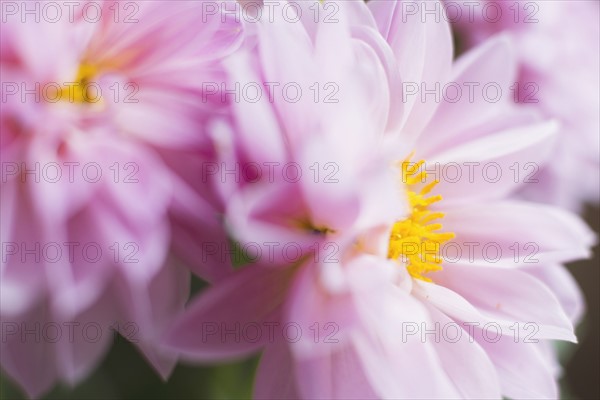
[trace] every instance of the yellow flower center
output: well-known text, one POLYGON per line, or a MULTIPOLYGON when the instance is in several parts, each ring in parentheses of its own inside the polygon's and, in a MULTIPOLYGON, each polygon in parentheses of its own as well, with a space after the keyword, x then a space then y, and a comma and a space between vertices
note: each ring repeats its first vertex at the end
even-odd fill
POLYGON ((98 68, 94 65, 83 62, 79 67, 77 74, 73 82, 70 82, 62 87, 60 91, 60 100, 75 103, 95 103, 99 100, 96 93, 97 89, 91 88, 91 84, 93 84, 93 79, 99 72, 98 68))
POLYGON ((442 244, 455 237, 455 233, 447 232, 439 232, 443 226, 435 220, 443 219, 444 213, 431 211, 429 206, 442 200, 442 196, 438 195, 426 197, 439 182, 438 180, 427 183, 428 173, 421 169, 424 164, 424 160, 415 163, 410 161, 412 154, 401 163, 402 181, 407 191, 410 210, 410 214, 406 219, 396 222, 393 226, 389 244, 388 257, 392 259, 399 259, 406 263, 406 267, 411 276, 431 283, 431 279, 423 275, 430 272, 441 270, 443 260, 440 254, 440 248, 442 244))

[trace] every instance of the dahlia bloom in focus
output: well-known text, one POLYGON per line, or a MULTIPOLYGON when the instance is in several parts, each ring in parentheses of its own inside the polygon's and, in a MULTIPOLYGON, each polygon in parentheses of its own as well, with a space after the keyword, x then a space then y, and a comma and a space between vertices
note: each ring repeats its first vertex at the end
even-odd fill
POLYGON ((262 256, 196 298, 166 337, 167 345, 187 359, 204 361, 237 358, 264 348, 254 387, 256 398, 553 398, 558 394, 550 355, 541 344, 550 339, 576 341, 565 306, 572 293, 554 292, 557 264, 587 256, 594 236, 576 216, 556 208, 507 199, 523 182, 506 175, 513 163, 544 163, 550 154, 558 125, 519 108, 507 96, 492 102, 484 98, 435 101, 434 97, 407 96, 407 89, 423 83, 435 88, 436 83, 494 82, 506 90, 514 80, 516 71, 511 43, 500 37, 469 52, 452 65, 452 43, 448 23, 418 17, 403 20, 399 1, 370 1, 368 6, 361 2, 337 2, 337 23, 312 23, 311 16, 294 25, 277 18, 257 25, 257 47, 251 54, 232 59, 229 69, 231 82, 251 82, 257 75, 261 82, 299 82, 301 87, 331 80, 339 85, 339 102, 321 104, 311 98, 296 102, 242 101, 234 106, 234 125, 223 130, 236 139, 221 155, 223 163, 297 162, 305 175, 313 161, 337 165, 340 179, 330 186, 311 175, 298 181, 250 179, 242 184, 223 185, 223 198, 229 199, 225 216, 230 231, 241 244, 267 244, 276 251, 262 256), (538 271, 533 271, 521 255, 516 262, 511 246, 535 243, 538 271), (468 176, 466 166, 494 165, 502 174, 468 176), (276 250, 293 243, 305 252, 292 262, 276 250), (453 326, 453 340, 422 335, 441 327, 453 326), (457 163, 465 177, 454 181, 440 173, 457 163), (522 332, 513 330, 533 324, 537 343, 527 343, 522 332), (480 249, 492 243, 500 256, 491 258, 480 249), (451 257, 442 250, 452 247, 460 253, 451 257))
MULTIPOLYGON (((99 12, 97 20, 75 8, 73 21, 65 8, 59 20, 34 20, 35 16, 3 15, 0 61, 2 77, 1 146, 2 170, 1 215, 2 250, 0 314, 3 326, 0 360, 3 370, 32 396, 39 396, 59 380, 73 385, 86 376, 110 346, 114 329, 135 343, 163 377, 169 374, 176 360, 161 354, 155 347, 156 338, 172 315, 184 306, 189 290, 189 271, 167 260, 171 244, 170 211, 179 215, 193 208, 202 209, 195 192, 177 172, 185 168, 175 156, 205 147, 205 116, 219 112, 223 105, 203 102, 201 82, 221 80, 218 62, 238 46, 242 27, 234 21, 222 22, 220 15, 203 15, 201 2, 90 2, 99 12)), ((28 2, 29 9, 46 7, 46 2, 28 2)), ((211 214, 208 205, 198 213, 211 214)))
POLYGON ((600 92, 600 56, 597 50, 600 45, 600 11, 598 1, 519 1, 511 2, 483 0, 477 3, 470 17, 468 9, 463 9, 460 18, 456 12, 456 5, 462 2, 452 2, 454 7, 452 20, 460 43, 469 48, 479 44, 501 31, 514 39, 519 69, 517 81, 511 92, 522 106, 540 110, 546 117, 558 119, 561 125, 556 143, 552 153, 552 160, 534 176, 541 183, 525 185, 521 192, 525 198, 541 202, 559 205, 578 211, 584 202, 596 204, 600 201, 600 92), (488 14, 483 13, 483 9, 489 9, 488 14))

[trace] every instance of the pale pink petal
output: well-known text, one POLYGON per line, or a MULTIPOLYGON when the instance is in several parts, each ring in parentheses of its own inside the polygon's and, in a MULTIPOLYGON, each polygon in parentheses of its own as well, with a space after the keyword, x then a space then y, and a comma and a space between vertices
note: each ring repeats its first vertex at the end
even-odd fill
MULTIPOLYGON (((273 163, 282 162, 286 153, 284 139, 280 134, 277 124, 277 118, 270 102, 275 100, 269 98, 269 87, 259 86, 262 94, 259 101, 248 101, 244 98, 239 98, 231 103, 238 127, 236 132, 238 141, 247 157, 262 168, 264 162, 273 163), (261 142, 262 146, 255 146, 257 142, 261 142), (259 114, 261 118, 254 118, 259 114)), ((241 88, 247 85, 256 85, 261 79, 247 66, 250 61, 248 56, 241 52, 228 59, 225 63, 225 67, 232 81, 241 88)), ((234 164, 222 166, 230 170, 244 166, 234 164)), ((235 86, 227 89, 236 91, 235 86)), ((275 77, 273 82, 279 82, 275 77)))
MULTIPOLYGON (((83 46, 87 41, 91 32, 97 29, 96 24, 77 25, 69 22, 69 18, 61 18, 56 21, 51 21, 51 19, 41 18, 39 14, 36 23, 28 23, 20 13, 11 16, 7 14, 5 18, 7 23, 3 23, 3 35, 5 28, 13 33, 10 39, 15 41, 14 48, 19 57, 32 75, 36 77, 39 82, 69 81, 71 77, 75 75, 79 61, 82 55, 83 46), (40 36, 44 38, 43 42, 39 41, 40 36), (61 57, 55 57, 58 53, 61 57)), ((42 2, 37 6, 41 11, 42 2)), ((34 14, 30 18, 35 18, 34 14)))
POLYGON ((436 283, 456 292, 478 309, 480 313, 491 320, 504 325, 515 322, 524 323, 534 323, 537 327, 536 339, 554 339, 576 341, 572 324, 553 293, 539 281, 528 274, 514 269, 503 269, 478 266, 466 266, 454 264, 445 266, 443 271, 437 271, 433 278, 436 283))
POLYGON ((432 179, 438 178, 441 182, 436 188, 436 193, 443 196, 445 205, 452 203, 460 204, 488 199, 504 197, 518 190, 524 183, 538 179, 534 174, 550 155, 555 143, 557 127, 555 123, 549 122, 516 127, 497 132, 491 132, 486 136, 447 148, 439 153, 426 156, 426 164, 432 179))
MULTIPOLYGON (((365 372, 375 392, 382 398, 428 399, 433 398, 457 398, 461 396, 448 377, 431 343, 424 342, 418 337, 411 337, 403 343, 400 335, 398 345, 393 348, 380 348, 380 344, 376 342, 365 342, 361 340, 356 341, 357 352, 364 367, 365 372)), ((413 319, 407 322, 415 322, 413 319)))
POLYGON ((288 348, 288 344, 282 340, 272 344, 266 348, 261 358, 256 374, 253 391, 253 399, 270 400, 274 399, 291 400, 300 398, 297 387, 294 370, 295 370, 295 363, 288 348))
POLYGON ((423 341, 420 334, 412 335, 408 333, 407 325, 420 329, 431 322, 426 309, 419 301, 403 291, 391 285, 385 285, 370 296, 361 296, 362 304, 361 328, 354 333, 352 341, 372 388, 380 398, 420 398, 459 397, 459 394, 443 369, 432 344, 427 341, 423 341))
MULTIPOLYGON (((445 18, 424 18, 421 12, 410 14, 406 11, 406 6, 410 6, 411 2, 382 1, 376 0, 368 3, 381 32, 390 44, 399 63, 400 73, 404 85, 416 85, 420 88, 421 82, 430 89, 446 81, 450 72, 452 56, 452 42, 450 28, 445 18)), ((418 136, 435 111, 437 103, 429 101, 425 102, 421 101, 420 96, 409 96, 405 100, 403 135, 409 139, 418 136)), ((434 5, 441 11, 441 4, 436 1, 434 5)), ((415 7, 419 8, 419 3, 412 3, 415 7)))
POLYGON ((564 265, 536 265, 527 267, 523 271, 531 274, 548 286, 557 297, 565 312, 575 325, 580 322, 586 309, 585 301, 583 293, 575 279, 564 265))
POLYGON ((402 92, 402 83, 399 68, 393 53, 388 44, 375 28, 360 26, 352 26, 352 33, 353 37, 364 42, 375 51, 384 69, 387 76, 387 83, 390 88, 388 124, 385 131, 391 135, 393 135, 401 129, 403 114, 404 104, 401 97, 393 94, 402 92))
POLYGON ((484 340, 480 341, 481 346, 485 349, 496 368, 498 374, 503 395, 509 398, 530 399, 556 399, 558 395, 558 386, 546 357, 541 354, 538 343, 515 343, 512 337, 505 337, 494 343, 489 342, 484 340))
POLYGON ((192 303, 180 318, 172 326, 165 338, 165 344, 169 349, 181 353, 183 358, 208 361, 218 359, 240 357, 256 351, 269 341, 268 324, 279 324, 279 311, 294 270, 282 268, 264 268, 254 265, 243 269, 233 276, 208 290, 192 303), (243 330, 258 326, 266 331, 257 336, 243 335, 243 330))
POLYGON ((456 233, 456 238, 451 241, 460 247, 459 251, 450 250, 450 246, 446 247, 451 255, 445 257, 448 263, 478 264, 508 268, 524 265, 563 262, 589 256, 589 247, 595 242, 595 235, 578 217, 566 211, 554 207, 515 201, 503 201, 501 202, 455 207, 444 209, 446 215, 443 220, 444 230, 456 233))
POLYGON ((365 374, 362 363, 353 346, 349 345, 334 351, 330 354, 325 354, 319 357, 305 359, 296 363, 296 375, 299 389, 302 398, 311 399, 323 398, 350 399, 375 399, 379 398, 365 374))
POLYGON ((49 322, 56 322, 61 328, 61 336, 56 345, 57 353, 57 367, 62 379, 71 385, 75 385, 88 376, 98 365, 112 344, 117 334, 113 329, 115 321, 114 303, 108 294, 91 307, 85 310, 76 316, 70 315, 61 316, 57 314, 56 320, 49 322))
MULTIPOLYGON (((298 261, 301 257, 311 254, 327 241, 327 236, 314 232, 310 227, 338 228, 324 225, 312 215, 305 205, 297 183, 282 182, 278 184, 265 183, 248 187, 233 196, 229 201, 226 216, 226 224, 234 236, 251 258, 277 265, 298 261)), ((357 211, 355 207, 343 210, 343 215, 350 216, 355 216, 357 211)))
POLYGON ((446 372, 460 393, 463 399, 496 399, 501 397, 500 387, 496 371, 484 349, 469 336, 461 327, 435 308, 430 308, 433 320, 439 323, 442 334, 440 340, 432 340, 446 372), (457 363, 457 358, 462 361, 457 363), (448 328, 449 324, 453 327, 448 328))
POLYGON ((172 228, 173 242, 173 250, 177 258, 201 278, 211 283, 217 282, 223 279, 233 272, 232 261, 236 257, 232 254, 232 244, 220 225, 219 216, 215 213, 213 217, 198 219, 182 213, 173 216, 174 224, 172 228))
POLYGON ((51 343, 42 337, 42 327, 47 321, 47 308, 42 302, 28 312, 17 316, 10 316, 2 315, 3 336, 0 346, 0 359, 3 371, 21 386, 30 397, 38 397, 51 388, 62 372, 56 368, 50 367, 56 364, 57 349, 55 343, 51 343))
POLYGON ((318 264, 311 262, 300 268, 290 289, 289 298, 284 307, 285 322, 299 327, 305 333, 296 341, 290 344, 295 358, 310 358, 322 353, 330 354, 338 347, 340 342, 347 343, 348 337, 357 320, 357 314, 352 293, 347 290, 347 282, 338 283, 338 292, 329 291, 323 275, 325 272, 320 269, 329 269, 338 267, 334 264, 320 261, 318 264))
POLYGON ((512 94, 509 87, 515 82, 516 64, 510 41, 503 35, 489 41, 460 58, 453 67, 452 75, 449 79, 450 85, 459 87, 458 96, 454 93, 458 90, 448 87, 445 82, 441 82, 440 87, 441 102, 424 135, 419 138, 418 149, 426 154, 437 152, 445 146, 452 145, 461 140, 461 135, 471 127, 484 125, 483 123, 504 112, 511 106, 512 94), (468 85, 474 86, 472 94, 468 85), (500 88, 500 93, 496 94, 496 88, 500 88))
POLYGON ((140 315, 133 314, 124 317, 124 323, 130 326, 122 326, 122 334, 129 340, 134 341, 151 364, 165 380, 169 377, 177 362, 177 357, 164 349, 160 345, 161 336, 170 326, 177 316, 183 312, 185 304, 189 298, 190 276, 186 268, 173 262, 169 261, 152 281, 147 289, 150 315, 148 317, 148 323, 144 326, 141 321, 134 325, 135 331, 131 328, 131 321, 140 321, 140 315))

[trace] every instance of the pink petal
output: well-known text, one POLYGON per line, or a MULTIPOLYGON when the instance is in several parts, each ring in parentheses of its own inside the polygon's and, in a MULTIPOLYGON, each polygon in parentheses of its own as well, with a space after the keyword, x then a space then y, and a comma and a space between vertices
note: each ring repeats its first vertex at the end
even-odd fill
POLYGON ((298 340, 290 344, 296 359, 305 358, 324 353, 329 354, 334 351, 340 341, 347 343, 349 332, 355 324, 357 317, 352 293, 346 290, 342 290, 338 293, 328 291, 321 270, 335 268, 336 265, 326 263, 322 264, 315 264, 311 262, 299 270, 290 289, 289 298, 284 308, 286 323, 293 324, 299 327, 303 333, 298 340))
POLYGON ((452 259, 451 263, 476 264, 509 268, 521 265, 532 265, 570 261, 579 258, 589 256, 589 249, 595 240, 593 232, 576 216, 566 211, 554 207, 523 202, 503 201, 481 205, 471 205, 444 209, 446 215, 442 221, 445 231, 455 232, 456 236, 453 242, 462 247, 460 251, 448 250, 447 259, 452 259))
POLYGON ((125 324, 132 321, 139 321, 136 325, 137 330, 134 334, 130 327, 124 326, 122 334, 127 338, 134 341, 151 364, 156 369, 163 379, 167 378, 175 367, 177 362, 177 357, 164 349, 161 345, 160 338, 169 327, 173 320, 183 312, 185 304, 188 300, 190 288, 190 275, 188 270, 182 266, 170 261, 163 268, 153 280, 147 289, 147 298, 150 303, 148 307, 150 315, 145 318, 149 321, 144 325, 140 315, 133 314, 124 318, 125 324))
POLYGON ((311 399, 323 398, 340 399, 375 399, 379 398, 365 374, 361 360, 356 353, 355 349, 351 345, 336 350, 329 354, 325 354, 320 357, 305 359, 296 363, 297 384, 302 398, 311 399))
POLYGON ((7 318, 2 314, 3 329, 6 333, 0 345, 0 359, 3 371, 20 385, 30 397, 39 397, 52 387, 61 372, 54 367, 56 360, 56 345, 41 338, 42 325, 46 320, 46 310, 44 305, 40 303, 37 307, 25 314, 7 318), (26 329, 32 332, 27 334, 22 330, 24 322, 26 329))
MULTIPOLYGON (((440 18, 437 23, 433 17, 424 18, 420 11, 413 15, 405 12, 405 5, 410 2, 382 1, 375 0, 368 3, 381 32, 390 44, 398 61, 402 80, 406 84, 426 84, 428 88, 433 88, 435 84, 445 82, 450 71, 453 49, 450 28, 445 18, 440 18)), ((437 104, 431 101, 423 102, 418 95, 408 97, 405 102, 404 133, 407 138, 414 137, 420 133, 435 111, 437 104)), ((443 9, 441 3, 435 2, 439 10, 443 9)), ((423 3, 412 3, 418 7, 423 7, 423 3)))
POLYGON ((209 361, 244 356, 256 351, 270 340, 267 324, 279 324, 279 308, 285 295, 293 270, 289 268, 266 268, 253 265, 244 269, 199 296, 172 326, 165 338, 165 345, 170 349, 181 353, 184 358, 209 361), (257 324, 261 329, 257 337, 243 334, 247 327, 252 328, 254 333, 257 324))
MULTIPOLYGON (((442 337, 440 341, 432 341, 436 349, 445 371, 464 399, 496 399, 501 397, 500 387, 494 366, 483 348, 468 335, 466 331, 460 331, 460 336, 453 330, 447 328, 447 324, 453 324, 452 320, 434 308, 430 308, 433 320, 441 325, 442 337), (457 362, 458 358, 462 361, 457 362)), ((458 324, 454 324, 458 329, 462 329, 458 324)))
POLYGON ((493 344, 484 340, 479 343, 486 350, 495 366, 499 377, 503 396, 510 398, 529 399, 556 399, 558 395, 558 386, 546 357, 541 354, 540 347, 541 343, 515 343, 512 338, 506 337, 493 344))
POLYGON ((279 341, 266 348, 261 358, 256 375, 253 392, 253 399, 260 399, 268 400, 277 399, 287 399, 291 400, 300 398, 297 388, 294 371, 295 367, 294 361, 289 351, 288 344, 284 341, 279 341))
MULTIPOLYGON (((259 101, 255 102, 248 101, 244 98, 239 101, 232 102, 232 106, 238 128, 236 132, 240 145, 249 159, 263 167, 262 162, 283 162, 285 158, 285 147, 284 138, 281 133, 273 107, 269 101, 268 88, 260 87, 264 94, 259 101), (261 118, 254 118, 255 115, 261 115, 261 118), (258 147, 256 143, 262 143, 258 147)), ((239 83, 241 88, 262 81, 252 69, 247 67, 250 62, 250 57, 244 53, 240 52, 226 60, 225 67, 229 75, 229 81, 239 83)), ((227 165, 227 169, 231 169, 236 165, 227 165)), ((272 82, 282 82, 275 79, 272 82)), ((268 76, 267 81, 271 80, 268 76)))
MULTIPOLYGON (((449 82, 457 84, 461 88, 462 94, 457 101, 442 101, 433 118, 427 128, 427 133, 421 137, 417 148, 427 154, 438 151, 448 145, 460 141, 461 134, 471 127, 481 126, 483 121, 488 121, 495 116, 504 112, 511 103, 512 93, 509 88, 515 81, 516 67, 513 50, 510 41, 503 35, 489 41, 460 58, 455 64, 449 82), (500 87, 502 91, 500 99, 496 102, 488 99, 495 99, 494 89, 490 89, 489 96, 483 89, 489 82, 500 87), (474 96, 470 97, 469 88, 464 83, 478 84, 474 90, 474 96), (435 137, 435 141, 429 139, 435 137)), ((445 97, 454 99, 454 92, 448 92, 445 97)), ((443 80, 441 86, 446 84, 443 80)))
POLYGON ((55 322, 61 326, 62 337, 57 344, 57 367, 62 379, 72 385, 79 383, 85 378, 97 367, 101 360, 112 344, 117 333, 111 329, 115 320, 115 305, 110 296, 106 296, 91 307, 74 317, 71 315, 55 318, 55 322), (69 323, 77 324, 69 328, 69 323), (70 334, 69 329, 73 329, 71 338, 70 334))
POLYGON ((565 312, 575 325, 580 322, 585 311, 585 300, 582 292, 577 282, 565 266, 561 265, 536 265, 523 269, 523 271, 531 274, 550 288, 557 297, 565 312))
POLYGON ((356 331, 352 338, 357 353, 369 382, 380 398, 432 398, 447 397, 458 398, 459 394, 443 369, 432 343, 422 340, 421 335, 408 335, 406 324, 414 324, 418 329, 431 322, 425 308, 417 299, 389 285, 382 287, 378 292, 385 297, 372 296, 376 302, 369 302, 362 318, 362 329, 356 331))
POLYGON ((427 170, 433 171, 430 177, 440 179, 440 183, 435 192, 443 196, 444 204, 453 203, 461 204, 465 202, 504 197, 522 187, 522 183, 539 178, 529 174, 544 163, 554 147, 558 127, 555 123, 549 122, 519 126, 496 132, 491 132, 486 136, 470 140, 462 144, 451 145, 440 153, 429 155, 426 159, 427 170))
POLYGON ((480 311, 485 317, 502 325, 506 325, 516 322, 521 323, 534 323, 540 331, 536 333, 536 339, 556 339, 572 341, 576 341, 572 325, 555 296, 547 287, 529 274, 513 269, 503 269, 478 266, 466 266, 454 264, 445 266, 443 271, 437 271, 433 277, 436 283, 456 292, 480 311))

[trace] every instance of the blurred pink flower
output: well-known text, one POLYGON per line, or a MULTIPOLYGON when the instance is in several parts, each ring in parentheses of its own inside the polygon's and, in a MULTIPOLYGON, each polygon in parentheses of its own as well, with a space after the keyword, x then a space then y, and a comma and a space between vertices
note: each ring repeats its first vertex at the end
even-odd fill
MULTIPOLYGON (((111 327, 136 344, 161 375, 168 376, 176 361, 156 349, 156 337, 176 311, 182 308, 189 291, 189 271, 168 259, 171 242, 171 216, 199 223, 203 216, 214 219, 210 200, 190 185, 188 179, 180 174, 189 155, 210 147, 205 127, 209 115, 220 112, 224 105, 202 101, 203 82, 219 82, 223 75, 217 63, 237 47, 241 39, 241 25, 233 20, 222 23, 219 13, 205 14, 202 2, 92 2, 76 5, 72 15, 64 6, 58 21, 51 14, 35 15, 18 12, 3 14, 0 65, 2 76, 1 146, 2 168, 1 214, 2 224, 1 304, 0 311, 3 327, 0 359, 3 370, 33 397, 43 394, 58 380, 74 385, 86 376, 99 361, 112 342, 111 327)), ((27 2, 28 9, 46 10, 47 2, 27 2)))
POLYGON ((313 14, 302 19, 303 25, 264 21, 257 26, 258 47, 251 61, 228 64, 232 81, 243 83, 255 80, 255 72, 240 65, 257 66, 261 82, 297 83, 303 88, 316 82, 337 82, 340 102, 327 105, 303 97, 297 102, 241 102, 234 105, 236 124, 231 133, 238 145, 222 155, 227 165, 237 162, 297 162, 305 173, 314 160, 338 164, 341 181, 330 186, 307 178, 292 184, 284 179, 223 185, 223 197, 230 200, 225 214, 232 233, 242 243, 298 244, 306 252, 297 260, 264 256, 201 294, 167 335, 166 344, 190 360, 217 360, 240 357, 265 347, 254 387, 256 398, 449 398, 556 397, 555 373, 548 366, 554 357, 535 344, 524 343, 521 331, 515 344, 513 329, 533 322, 538 329, 535 339, 575 340, 572 324, 550 283, 560 273, 549 273, 550 279, 537 279, 547 271, 529 271, 525 258, 514 260, 512 246, 536 243, 540 269, 587 256, 594 236, 577 217, 555 208, 506 199, 523 184, 511 176, 480 175, 455 181, 432 170, 434 166, 443 171, 456 164, 464 174, 467 166, 493 166, 504 173, 516 162, 545 162, 550 152, 556 131, 555 123, 541 121, 531 112, 516 107, 508 97, 492 103, 483 98, 436 102, 433 97, 407 96, 407 90, 424 83, 431 89, 438 83, 493 82, 506 89, 515 77, 514 58, 509 41, 501 37, 471 51, 453 65, 449 24, 410 18, 404 22, 399 2, 370 1, 367 8, 362 2, 336 2, 336 24, 311 23, 313 14), (422 330, 454 324, 462 334, 457 341, 422 339, 422 330), (480 251, 471 258, 472 244, 494 244, 503 255, 495 260, 480 251), (441 248, 447 243, 463 255, 450 261, 442 259, 441 248), (497 344, 485 340, 489 324, 501 328, 497 344), (417 167, 409 162, 412 151, 427 162, 417 167), (418 333, 407 334, 407 326, 417 327, 418 333), (390 167, 395 170, 396 179, 389 179, 390 167), (331 243, 335 253, 322 252, 331 243), (403 245, 416 246, 416 255, 403 245), (432 174, 441 182, 432 184, 432 174))
POLYGON ((518 77, 511 91, 522 105, 540 110, 548 118, 557 119, 561 125, 559 134, 552 153, 552 159, 535 177, 541 183, 525 185, 522 191, 523 197, 537 201, 563 206, 579 212, 584 202, 596 204, 600 203, 600 92, 600 56, 597 50, 600 45, 600 11, 598 2, 586 1, 519 1, 511 2, 484 0, 477 3, 471 12, 465 8, 457 15, 459 2, 453 2, 451 17, 460 43, 469 48, 478 44, 501 32, 511 36, 515 44, 519 69, 518 77))
POLYGON ((384 227, 402 215, 404 199, 395 184, 398 178, 392 155, 382 144, 391 141, 384 136, 391 123, 388 81, 377 54, 359 42, 353 43, 343 36, 349 33, 350 25, 322 24, 317 37, 311 37, 310 29, 300 24, 292 25, 280 18, 254 27, 259 39, 259 46, 232 56, 225 62, 231 88, 259 87, 261 95, 258 101, 241 96, 232 105, 233 121, 222 120, 213 138, 219 155, 215 169, 206 175, 211 185, 221 193, 221 201, 226 204, 225 223, 232 237, 242 243, 257 243, 263 255, 275 263, 290 261, 280 249, 269 249, 269 243, 276 241, 300 246, 302 255, 323 244, 331 226, 351 239, 353 232, 384 227), (267 39, 275 32, 281 40, 267 39), (261 61, 261 68, 251 68, 261 61))

